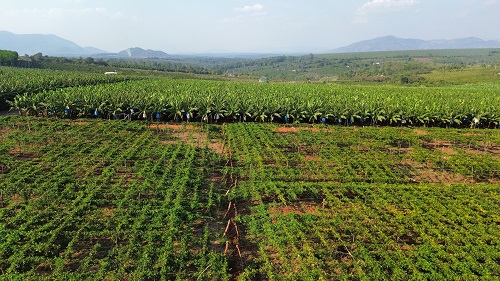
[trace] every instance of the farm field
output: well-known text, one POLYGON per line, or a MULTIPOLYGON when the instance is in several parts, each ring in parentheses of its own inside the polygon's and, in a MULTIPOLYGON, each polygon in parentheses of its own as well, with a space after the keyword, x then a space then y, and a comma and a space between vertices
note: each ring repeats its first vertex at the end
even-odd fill
POLYGON ((119 76, 115 75, 109 76, 105 76, 100 73, 94 73, 71 71, 58 71, 43 69, 23 69, 8 67, 0 67, 0 76, 2 83, 0 83, 0 110, 8 110, 9 106, 6 101, 13 100, 16 95, 29 94, 69 87, 91 85, 95 85, 103 83, 112 83, 120 81, 124 81, 139 78, 132 76, 119 76))
POLYGON ((466 128, 470 127, 489 128, 500 128, 500 83, 482 83, 469 85, 434 87, 377 86, 345 85, 259 83, 186 79, 153 78, 118 83, 73 87, 31 94, 18 95, 10 102, 13 109, 19 110, 23 115, 46 116, 65 118, 92 117, 107 119, 123 118, 123 114, 130 115, 131 119, 146 119, 152 121, 201 121, 210 123, 237 122, 323 123, 350 126, 354 125, 363 126, 421 126, 466 128))
POLYGON ((72 119, 9 116, 0 118, 0 274, 6 279, 183 280, 330 280, 334 279, 393 280, 427 279, 494 280, 500 277, 500 129, 489 129, 404 127, 351 126, 337 126, 317 124, 236 123, 210 124, 194 122, 175 124, 165 122, 105 120, 100 118, 72 119))

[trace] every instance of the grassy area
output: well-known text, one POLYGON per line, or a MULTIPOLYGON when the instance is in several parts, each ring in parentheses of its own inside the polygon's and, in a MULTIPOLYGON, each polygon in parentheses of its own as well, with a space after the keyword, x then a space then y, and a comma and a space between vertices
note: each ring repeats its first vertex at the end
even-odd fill
POLYGON ((419 75, 426 80, 428 84, 434 84, 438 85, 447 84, 470 84, 490 82, 500 82, 500 66, 477 66, 473 67, 467 67, 458 69, 450 70, 443 69, 439 70, 435 70, 430 73, 426 74, 419 75))

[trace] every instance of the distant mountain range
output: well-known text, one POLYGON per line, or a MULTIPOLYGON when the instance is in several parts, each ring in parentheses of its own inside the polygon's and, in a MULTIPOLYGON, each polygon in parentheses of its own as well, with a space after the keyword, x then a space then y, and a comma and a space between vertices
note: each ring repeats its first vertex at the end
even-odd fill
POLYGON ((171 58, 172 56, 162 51, 150 50, 151 49, 146 50, 141 48, 136 47, 134 48, 130 48, 122 51, 118 53, 106 53, 94 54, 93 57, 100 58, 129 58, 137 59, 160 58, 171 58))
POLYGON ((0 31, 0 50, 7 50, 16 51, 21 56, 26 55, 24 54, 32 55, 39 53, 50 56, 75 57, 85 57, 108 58, 166 58, 171 56, 161 51, 147 50, 139 48, 132 48, 116 53, 112 53, 93 47, 82 47, 73 42, 54 35, 32 34, 16 34, 6 31, 0 31))
POLYGON ((448 40, 432 40, 408 39, 400 38, 393 36, 386 36, 368 40, 362 41, 343 47, 336 49, 331 52, 336 53, 368 52, 381 51, 417 50, 446 49, 465 49, 488 48, 500 48, 500 41, 491 40, 487 41, 478 38, 472 37, 448 40))
POLYGON ((54 35, 30 34, 16 34, 6 31, 0 31, 0 49, 15 51, 21 56, 26 54, 31 55, 38 53, 51 56, 69 56, 67 57, 89 56, 96 53, 105 53, 105 51, 92 47, 82 47, 73 42, 54 35))
MULTIPOLYGON (((6 31, 0 31, 0 50, 8 50, 17 51, 20 56, 27 54, 32 55, 39 53, 51 56, 76 57, 113 58, 133 58, 137 59, 156 58, 171 58, 174 57, 162 51, 146 50, 139 48, 130 48, 118 53, 111 53, 92 47, 82 47, 73 42, 54 35, 30 34, 16 34, 6 31)), ((486 48, 500 48, 500 41, 496 41, 492 40, 488 41, 473 37, 449 40, 433 40, 405 39, 392 36, 386 36, 368 40, 362 41, 330 51, 328 53, 343 53, 362 52, 385 51, 410 50, 445 49, 463 49, 486 48)), ((234 54, 212 54, 208 56, 219 57, 233 57, 234 54)), ((251 58, 251 55, 245 55, 246 57, 251 58)), ((264 57, 262 54, 255 57, 264 57)))

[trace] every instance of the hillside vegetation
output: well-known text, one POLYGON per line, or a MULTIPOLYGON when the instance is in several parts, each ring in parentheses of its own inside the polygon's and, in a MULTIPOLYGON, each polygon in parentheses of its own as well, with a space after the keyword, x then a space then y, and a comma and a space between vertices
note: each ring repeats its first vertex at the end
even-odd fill
MULTIPOLYGON (((226 71, 232 75, 245 76, 264 76, 272 80, 305 82, 370 83, 428 85, 460 84, 469 83, 466 76, 460 80, 432 79, 432 71, 471 71, 471 66, 481 66, 481 72, 486 73, 478 82, 499 82, 500 76, 495 76, 500 70, 500 49, 477 49, 475 50, 447 50, 403 51, 360 53, 339 54, 294 56, 285 56, 231 63, 221 66, 226 71)), ((474 67, 472 74, 476 75, 474 71, 479 71, 474 67)))

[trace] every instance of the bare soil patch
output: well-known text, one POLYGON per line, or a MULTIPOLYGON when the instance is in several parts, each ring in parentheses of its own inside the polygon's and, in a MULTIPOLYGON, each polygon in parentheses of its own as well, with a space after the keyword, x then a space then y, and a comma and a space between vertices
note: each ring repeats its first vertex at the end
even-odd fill
POLYGON ((84 125, 88 125, 90 123, 87 121, 76 121, 69 124, 84 126, 84 125))
MULTIPOLYGON (((411 154, 413 150, 412 148, 407 148, 391 147, 387 147, 387 152, 390 154, 411 154)), ((367 150, 359 150, 365 152, 369 151, 369 149, 365 149, 367 150)))
POLYGON ((13 129, 0 129, 0 141, 3 141, 4 139, 4 135, 8 134, 14 131, 13 129))
POLYGON ((418 183, 437 183, 450 184, 473 183, 477 182, 472 178, 463 176, 463 175, 451 172, 452 171, 445 171, 437 169, 431 165, 427 167, 420 163, 414 161, 410 159, 406 159, 402 161, 402 164, 408 166, 412 168, 410 173, 411 181, 418 183))
POLYGON ((306 154, 305 156, 305 160, 308 161, 316 161, 316 162, 321 160, 321 158, 313 154, 306 154))
MULTIPOLYGON (((360 152, 368 152, 372 149, 371 148, 367 146, 361 145, 357 144, 359 145, 352 146, 352 149, 360 152)), ((395 148, 388 148, 388 150, 392 150, 395 148)))
POLYGON ((0 129, 0 136, 1 136, 5 134, 11 133, 15 130, 13 129, 0 129))
POLYGON ((40 153, 32 151, 27 151, 20 148, 12 148, 9 150, 9 154, 16 157, 16 159, 20 160, 24 160, 26 161, 34 159, 40 157, 40 153))
POLYGON ((430 132, 420 129, 416 129, 414 130, 415 134, 420 135, 428 135, 429 133, 430 132))
MULTIPOLYGON (((114 172, 116 172, 114 177, 117 179, 122 179, 124 182, 124 184, 128 185, 134 181, 138 180, 142 182, 143 180, 143 178, 141 178, 135 173, 131 171, 121 170, 117 170, 114 172)), ((101 172, 102 174, 102 169, 101 172)))
POLYGON ((174 130, 183 130, 181 131, 190 130, 201 130, 201 127, 196 126, 192 125, 184 124, 170 124, 164 123, 166 124, 153 124, 148 128, 152 129, 167 130, 165 129, 174 130))
POLYGON ((310 214, 315 215, 317 214, 320 207, 318 204, 316 204, 308 202, 300 202, 288 205, 276 206, 270 206, 269 209, 271 217, 278 215, 276 214, 281 215, 294 214, 301 215, 310 214))
POLYGON ((314 133, 323 132, 331 132, 331 129, 324 128, 310 127, 292 127, 282 126, 275 130, 273 130, 273 132, 278 133, 284 133, 282 134, 291 133, 295 133, 301 131, 309 131, 314 133))
POLYGON ((500 155, 500 146, 494 145, 490 143, 486 143, 482 142, 480 147, 471 148, 473 147, 462 148, 460 149, 468 153, 473 154, 487 155, 491 155, 495 156, 496 155, 500 155))
POLYGON ((481 141, 479 144, 486 149, 491 150, 495 150, 500 151, 500 143, 495 142, 491 141, 481 141))
POLYGON ((149 127, 150 129, 159 130, 168 130, 168 134, 175 139, 164 141, 162 143, 169 144, 174 144, 180 141, 185 144, 189 145, 193 145, 202 148, 204 148, 206 144, 210 149, 219 154, 224 154, 224 143, 210 138, 207 133, 202 131, 200 127, 192 125, 182 124, 183 125, 175 124, 155 124, 149 127))
POLYGON ((482 136, 482 134, 478 133, 473 133, 467 132, 469 133, 465 133, 464 136, 482 136))
POLYGON ((441 150, 444 148, 448 148, 455 147, 456 145, 456 144, 448 142, 448 141, 437 140, 433 140, 431 141, 426 141, 422 142, 422 147, 429 149, 437 149, 441 150))
POLYGON ((451 143, 447 141, 435 140, 430 141, 426 141, 422 143, 422 147, 433 150, 437 150, 442 152, 448 155, 456 155, 461 151, 472 154, 487 155, 491 155, 495 157, 500 154, 500 147, 495 145, 482 143, 481 146, 477 147, 465 146, 459 145, 455 143, 451 143))
POLYGON ((445 146, 443 147, 439 147, 436 149, 446 154, 451 155, 455 155, 459 153, 453 149, 453 148, 449 146, 445 146))
POLYGON ((492 178, 488 179, 488 182, 491 184, 500 184, 500 178, 496 177, 498 178, 492 178))
POLYGON ((21 196, 19 193, 16 193, 12 195, 10 201, 11 201, 11 205, 13 205, 21 203, 25 201, 21 196))
POLYGON ((102 207, 103 214, 103 218, 107 218, 112 216, 116 211, 116 207, 104 207, 103 209, 102 207))
POLYGON ((212 150, 216 152, 218 154, 223 155, 225 153, 224 148, 224 143, 213 140, 210 140, 209 144, 208 142, 208 147, 212 150))
POLYGON ((299 130, 299 128, 295 127, 279 127, 275 132, 281 133, 285 133, 298 132, 299 130))
POLYGON ((487 155, 494 154, 496 153, 492 152, 491 153, 487 151, 483 150, 479 150, 475 149, 463 148, 465 149, 460 149, 467 153, 477 155, 487 155))
POLYGON ((81 261, 90 255, 95 244, 99 244, 101 245, 96 253, 93 254, 96 259, 101 259, 107 256, 109 252, 115 246, 111 238, 112 237, 93 237, 91 238, 81 239, 74 244, 72 253, 69 260, 65 264, 65 270, 69 271, 73 271, 77 270, 80 266, 81 261))

